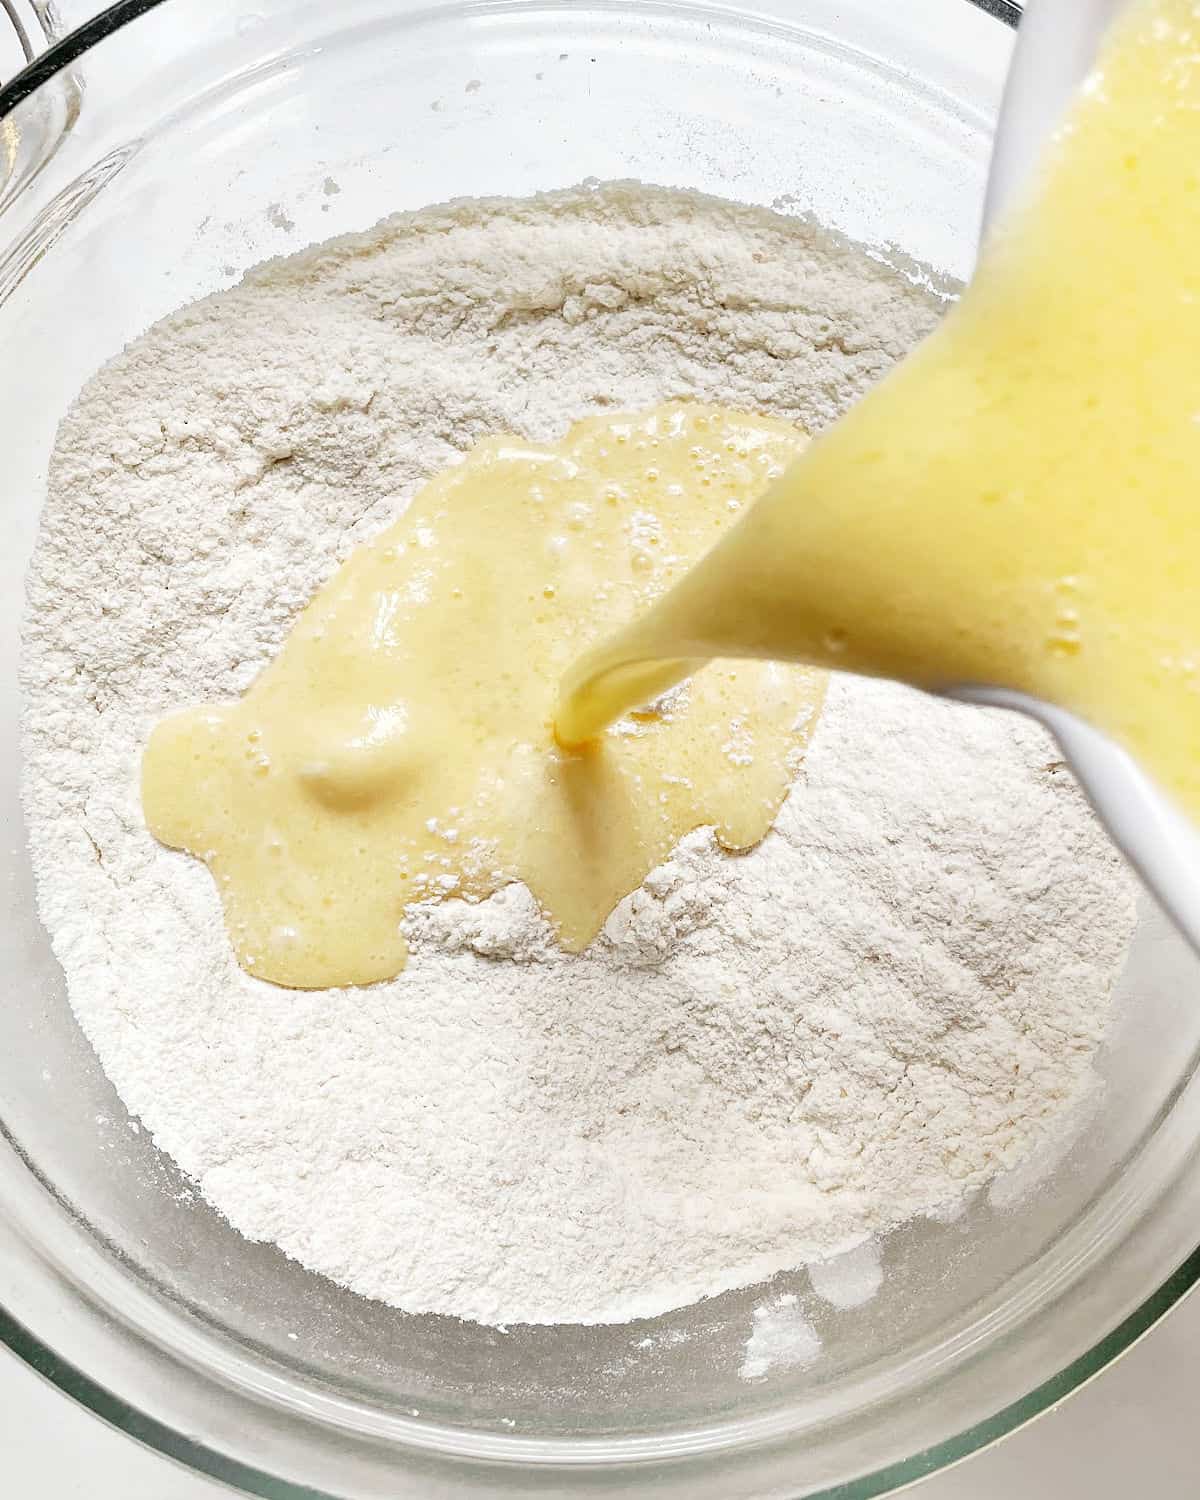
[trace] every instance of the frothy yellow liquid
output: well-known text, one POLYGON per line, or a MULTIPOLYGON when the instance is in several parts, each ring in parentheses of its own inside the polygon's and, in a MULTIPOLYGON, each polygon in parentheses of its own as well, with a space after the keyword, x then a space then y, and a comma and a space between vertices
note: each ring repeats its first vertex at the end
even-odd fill
POLYGON ((148 826, 161 841, 204 858, 217 881, 231 938, 243 967, 266 980, 303 988, 370 982, 394 976, 405 964, 404 908, 425 898, 486 895, 514 879, 524 881, 550 915, 567 950, 582 950, 614 907, 691 828, 712 824, 725 847, 741 850, 762 839, 780 805, 823 698, 824 675, 814 670, 757 663, 713 665, 658 711, 625 719, 585 754, 564 753, 553 741, 553 713, 558 682, 572 658, 622 621, 643 611, 695 562, 802 449, 804 437, 782 421, 670 403, 645 415, 588 419, 553 446, 494 436, 428 485, 394 527, 354 553, 299 618, 283 648, 240 701, 187 710, 157 725, 144 756, 142 791, 148 826))
POLYGON ((1186 0, 1139 0, 1114 30, 1050 155, 1035 193, 990 242, 964 299, 927 341, 802 458, 677 588, 569 674, 557 726, 565 743, 582 741, 649 689, 658 692, 694 661, 714 657, 801 659, 939 688, 976 682, 1018 690, 1068 708, 1122 742, 1190 811, 1200 816, 1200 14, 1186 0))

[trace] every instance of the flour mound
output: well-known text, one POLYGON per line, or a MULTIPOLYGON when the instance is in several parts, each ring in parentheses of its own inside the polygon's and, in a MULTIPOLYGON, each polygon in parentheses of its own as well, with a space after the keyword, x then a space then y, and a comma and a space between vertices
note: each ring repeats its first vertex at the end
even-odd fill
POLYGON ((24 628, 25 798, 40 903, 78 1018, 126 1105, 234 1226, 370 1298, 489 1322, 618 1321, 659 1312, 833 1253, 922 1213, 951 1213, 975 1187, 1027 1157, 1085 1099, 1134 911, 1127 876, 1041 732, 1007 715, 941 704, 897 688, 836 680, 805 765, 773 833, 748 856, 725 856, 701 829, 620 906, 583 957, 562 954, 528 891, 514 886, 483 903, 429 903, 410 912, 411 964, 397 980, 362 990, 291 993, 255 981, 235 965, 207 870, 152 841, 141 818, 137 770, 148 730, 163 712, 241 691, 280 644, 298 610, 352 548, 390 522, 424 478, 496 429, 551 439, 588 412, 683 397, 753 408, 821 429, 936 322, 938 303, 887 266, 805 222, 712 200, 620 184, 517 202, 469 202, 428 210, 258 269, 236 288, 179 311, 125 350, 89 383, 60 429, 24 628))

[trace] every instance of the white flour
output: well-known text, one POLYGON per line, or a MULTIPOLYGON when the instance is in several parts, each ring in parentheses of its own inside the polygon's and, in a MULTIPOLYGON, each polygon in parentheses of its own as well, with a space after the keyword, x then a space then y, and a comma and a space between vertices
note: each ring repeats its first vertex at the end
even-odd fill
POLYGON ((743 1379, 757 1379, 775 1370, 802 1368, 815 1361, 821 1350, 820 1338, 801 1310, 798 1299, 794 1294, 785 1294, 756 1308, 740 1374, 743 1379))
POLYGON ((179 312, 129 348, 90 383, 61 431, 29 594, 25 793, 40 900, 78 1017, 127 1106, 235 1226, 369 1297, 492 1322, 621 1320, 655 1313, 826 1255, 923 1212, 949 1212, 976 1186, 1026 1155, 1085 1094, 1133 913, 1126 877, 1046 739, 1026 723, 880 686, 836 682, 805 768, 774 832, 749 856, 727 857, 700 831, 618 909, 586 956, 564 957, 520 886, 477 906, 451 901, 411 915, 412 962, 397 980, 365 990, 296 993, 265 986, 236 968, 207 870, 154 844, 142 823, 136 777, 145 734, 164 710, 242 689, 279 644, 297 610, 351 547, 390 521, 422 478, 495 428, 549 438, 586 411, 684 396, 748 405, 820 428, 935 321, 937 303, 892 271, 796 220, 648 189, 608 188, 516 204, 462 204, 411 216, 257 272, 242 287, 179 312))
POLYGON ((831 1259, 815 1263, 809 1267, 809 1277, 813 1292, 831 1306, 843 1310, 859 1307, 872 1299, 882 1285, 883 1269, 878 1246, 874 1241, 868 1240, 831 1259))

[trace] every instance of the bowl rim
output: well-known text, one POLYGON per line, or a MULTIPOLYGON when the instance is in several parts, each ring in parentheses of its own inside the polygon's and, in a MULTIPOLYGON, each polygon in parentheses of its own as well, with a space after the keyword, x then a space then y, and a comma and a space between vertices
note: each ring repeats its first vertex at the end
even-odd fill
MULTIPOLYGON (((808 1494, 808 1500, 874 1500, 960 1462, 1019 1429, 1078 1390, 1127 1353, 1169 1311, 1191 1293, 1200 1279, 1199 1246, 1113 1329, 1026 1394, 951 1437, 860 1476, 808 1494)), ((333 1492, 301 1485, 233 1457, 143 1411, 60 1354, 0 1304, 0 1341, 30 1368, 100 1418, 154 1452, 243 1492, 270 1500, 339 1500, 333 1492)), ((0 123, 24 101, 106 39, 165 4, 167 0, 117 0, 44 50, 0 88, 0 123)), ((968 4, 1012 28, 1018 24, 1023 8, 1016 0, 967 0, 968 4)))
MULTIPOLYGON (((0 84, 0 122, 21 102, 99 43, 147 13, 165 4, 168 0, 116 0, 33 58, 5 84, 0 84)), ((1018 25, 1023 11, 1023 0, 965 0, 969 4, 1013 28, 1018 25)))
MULTIPOLYGON (((804 1500, 877 1500, 957 1465, 1041 1417, 1124 1357, 1165 1315, 1195 1291, 1200 1275, 1200 1251, 1198 1247, 1165 1282, 1101 1340, 1018 1400, 942 1442, 853 1479, 807 1494, 804 1500)), ((109 1425, 152 1451, 241 1492, 265 1500, 343 1500, 333 1492, 295 1483, 237 1459, 145 1413, 54 1352, 0 1305, 0 1341, 32 1370, 109 1425)))

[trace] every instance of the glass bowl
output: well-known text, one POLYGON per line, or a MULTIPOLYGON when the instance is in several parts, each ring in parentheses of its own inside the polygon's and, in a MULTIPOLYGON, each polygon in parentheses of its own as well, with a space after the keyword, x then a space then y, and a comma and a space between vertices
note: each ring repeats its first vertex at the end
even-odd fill
POLYGON ((1038 1164, 951 1223, 916 1223, 885 1241, 883 1288, 861 1308, 813 1310, 824 1350, 818 1363, 750 1382, 739 1376, 754 1308, 770 1292, 805 1289, 803 1273, 623 1327, 484 1327, 437 1316, 410 1316, 358 1297, 230 1230, 127 1117, 75 1023, 34 905, 18 800, 16 655, 22 586, 56 422, 85 377, 162 313, 236 279, 251 263, 410 208, 464 194, 521 194, 595 178, 632 177, 812 213, 880 251, 962 277, 970 268, 1015 6, 954 0, 762 0, 750 8, 642 0, 344 0, 340 3, 127 0, 45 54, 0 92, 0 482, 8 542, 2 550, 3 962, 9 993, 0 1013, 0 1330, 19 1354, 101 1415, 181 1461, 261 1495, 362 1497, 644 1494, 685 1499, 882 1494, 963 1456, 1043 1409, 1119 1353, 1194 1281, 1200 1200, 1200 1003, 1197 962, 1148 900, 1120 993, 1116 1027, 1100 1061, 1108 1084, 1101 1108, 1063 1159, 1038 1164))

